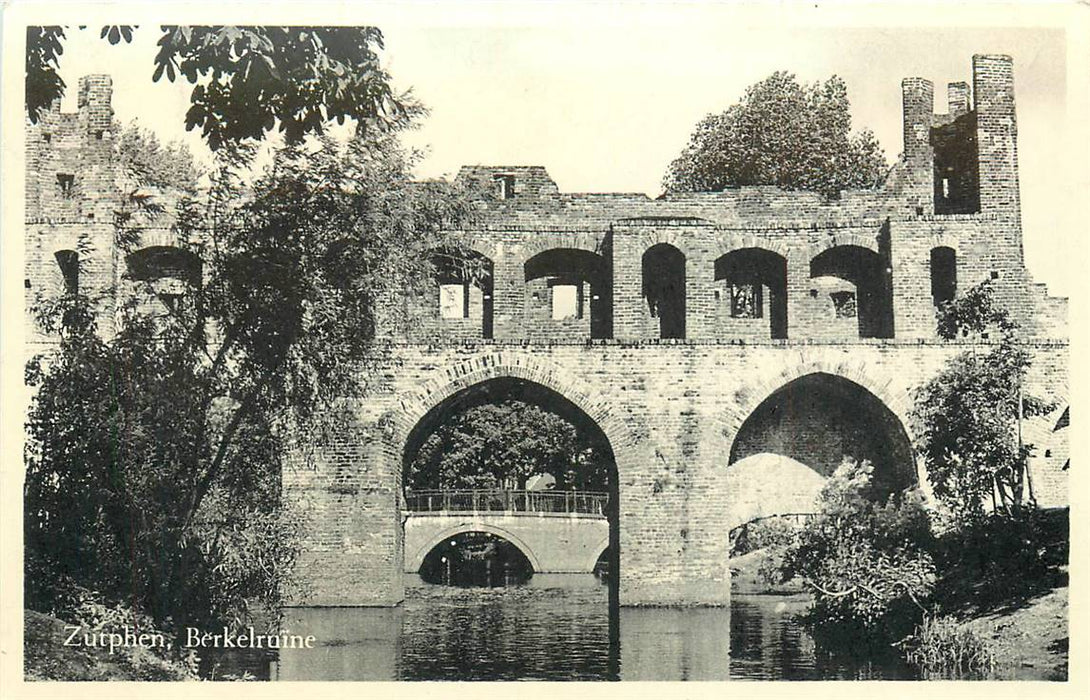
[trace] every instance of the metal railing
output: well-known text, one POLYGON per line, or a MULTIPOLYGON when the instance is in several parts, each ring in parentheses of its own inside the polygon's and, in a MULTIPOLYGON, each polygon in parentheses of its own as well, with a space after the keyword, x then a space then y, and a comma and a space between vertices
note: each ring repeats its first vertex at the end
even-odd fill
POLYGON ((441 511, 476 512, 572 513, 598 515, 605 515, 609 494, 604 492, 574 491, 477 490, 416 490, 406 492, 406 510, 414 512, 436 512, 441 511))

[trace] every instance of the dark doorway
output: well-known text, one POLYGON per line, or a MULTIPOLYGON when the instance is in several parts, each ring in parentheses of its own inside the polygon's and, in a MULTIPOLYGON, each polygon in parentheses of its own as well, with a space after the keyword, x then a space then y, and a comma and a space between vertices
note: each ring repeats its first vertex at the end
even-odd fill
POLYGON ((668 244, 657 244, 646 251, 642 258, 643 295, 647 301, 652 318, 658 318, 660 338, 685 338, 686 292, 685 256, 680 250, 668 244))
POLYGON ((955 299, 957 287, 957 273, 956 252, 951 248, 943 246, 932 249, 930 255, 931 291, 934 306, 939 307, 955 299))

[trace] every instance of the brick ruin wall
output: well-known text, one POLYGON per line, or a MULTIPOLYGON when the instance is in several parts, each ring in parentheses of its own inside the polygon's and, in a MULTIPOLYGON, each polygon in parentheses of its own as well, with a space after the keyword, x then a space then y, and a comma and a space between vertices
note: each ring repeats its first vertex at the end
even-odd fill
MULTIPOLYGON (((842 378, 869 393, 903 425, 911 391, 965 345, 939 341, 935 334, 936 289, 961 291, 989 279, 1034 348, 1033 388, 1059 405, 1056 413, 1026 425, 1027 440, 1039 446, 1031 463, 1039 503, 1066 505, 1066 447, 1067 303, 1032 281, 1023 263, 1012 69, 1007 56, 975 56, 972 92, 966 82, 949 85, 949 114, 934 114, 932 83, 914 77, 902 83, 905 153, 882 190, 844 192, 836 199, 764 186, 649 198, 641 194, 565 194, 540 166, 464 167, 457 180, 475 197, 479 212, 471 228, 450 233, 488 262, 487 279, 441 280, 421 294, 378 304, 380 386, 367 402, 354 408, 356 424, 330 445, 319 445, 318 467, 293 469, 283 477, 300 511, 308 538, 301 572, 309 590, 301 600, 315 604, 390 604, 402 598, 401 468, 406 437, 420 417, 455 388, 508 375, 539 383, 578 405, 602 427, 616 452, 619 475, 622 602, 722 602, 729 593, 725 554, 729 529, 741 519, 807 498, 806 490, 784 486, 785 472, 764 483, 727 464, 738 430, 766 397, 795 379, 814 373, 842 378), (954 276, 940 280, 936 250, 952 256, 954 276), (651 250, 667 253, 659 266, 648 265, 651 250), (562 292, 574 308, 557 306, 562 292)), ((76 251, 80 290, 127 288, 126 259, 115 247, 113 217, 123 195, 116 185, 109 77, 93 75, 81 81, 79 113, 49 112, 27 131, 26 283, 28 302, 66 288, 55 253, 76 251)), ((752 450, 782 445, 786 435, 800 444, 823 445, 824 470, 847 448, 859 448, 867 423, 822 422, 822 417, 851 414, 851 408, 816 390, 814 410, 754 433, 752 450)), ((100 308, 100 328, 112 329, 114 300, 106 298, 100 308)), ((169 247, 170 237, 160 232, 144 242, 169 247)), ((50 339, 32 335, 30 351, 47 347, 50 339)))
MULTIPOLYGON (((968 346, 955 343, 877 340, 816 344, 787 342, 755 344, 679 341, 526 344, 501 341, 452 344, 401 344, 389 346, 390 361, 377 371, 371 397, 352 409, 357 425, 341 433, 334 445, 323 446, 317 463, 285 473, 285 486, 296 493, 307 517, 309 542, 301 570, 321 573, 309 581, 308 601, 313 604, 390 604, 400 600, 402 545, 400 537, 401 471, 409 432, 429 410, 458 392, 485 381, 513 377, 541 384, 572 402, 601 426, 615 453, 618 471, 621 603, 625 604, 699 602, 724 602, 729 594, 728 559, 730 529, 757 515, 791 509, 798 498, 794 483, 736 484, 730 456, 742 426, 768 396, 790 382, 812 376, 834 377, 867 390, 909 430, 907 418, 912 390, 968 346)), ((1069 347, 1062 341, 1039 341, 1027 391, 1052 398, 1065 395, 1069 347)), ((873 444, 871 437, 841 432, 833 419, 825 423, 810 415, 798 417, 816 442, 834 432, 836 444, 857 458, 873 444)), ((835 391, 816 391, 809 396, 817 408, 833 415, 851 411, 835 391)), ((1039 501, 1049 504, 1048 476, 1034 464, 1039 501)), ((1042 420, 1040 434, 1057 441, 1046 421, 1042 420)), ((918 479, 926 490, 926 475, 920 470, 918 479)))

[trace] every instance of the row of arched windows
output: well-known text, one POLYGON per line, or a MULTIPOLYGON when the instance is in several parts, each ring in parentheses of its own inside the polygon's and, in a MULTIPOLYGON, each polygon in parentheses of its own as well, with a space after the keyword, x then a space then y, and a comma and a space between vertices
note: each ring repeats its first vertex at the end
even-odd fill
MULTIPOLYGON (((881 254, 860 245, 839 245, 818 253, 810 262, 810 290, 795 291, 809 297, 798 301, 811 323, 846 332, 855 324, 860 338, 884 338, 893 337, 893 306, 890 270, 881 254)), ((541 319, 587 330, 591 338, 612 337, 612 282, 607 260, 594 252, 577 249, 551 249, 534 255, 523 264, 529 306, 541 319)), ((777 340, 789 337, 787 260, 781 253, 754 247, 732 250, 714 261, 714 299, 719 322, 743 335, 763 335, 777 340)), ((456 254, 447 250, 435 256, 439 285, 439 305, 441 318, 480 319, 483 338, 492 338, 493 262, 480 253, 456 254)), ((641 263, 642 293, 648 316, 657 325, 660 338, 686 338, 687 298, 687 258, 677 247, 661 242, 644 251, 641 263)), ((930 257, 932 303, 938 306, 953 299, 956 292, 956 252, 948 247, 935 247, 930 257)))
MULTIPOLYGON (((892 285, 886 262, 879 253, 859 245, 839 245, 820 252, 810 262, 809 290, 793 290, 799 310, 810 324, 825 324, 839 332, 850 332, 850 325, 858 325, 858 337, 893 337, 892 285)), ((601 255, 582 249, 555 248, 538 253, 523 263, 528 305, 539 319, 596 338, 612 338, 613 308, 612 276, 608 261, 601 255)), ((782 254, 762 248, 752 247, 733 250, 714 260, 714 298, 716 323, 736 334, 784 339, 789 333, 787 260, 782 254)), ((479 252, 442 249, 434 253, 440 319, 469 319, 485 339, 493 337, 494 271, 493 261, 479 252)), ((642 296, 646 304, 646 314, 661 338, 686 338, 689 297, 686 255, 676 247, 663 242, 646 249, 641 260, 642 296)), ((156 293, 166 301, 182 292, 173 287, 200 282, 200 261, 191 253, 167 246, 155 246, 136 251, 126 258, 131 279, 154 281, 156 293)), ((936 308, 954 299, 957 289, 957 255, 951 247, 939 246, 930 250, 931 297, 936 308)), ((71 293, 79 287, 79 260, 76 251, 63 250, 55 253, 65 289, 71 293)))

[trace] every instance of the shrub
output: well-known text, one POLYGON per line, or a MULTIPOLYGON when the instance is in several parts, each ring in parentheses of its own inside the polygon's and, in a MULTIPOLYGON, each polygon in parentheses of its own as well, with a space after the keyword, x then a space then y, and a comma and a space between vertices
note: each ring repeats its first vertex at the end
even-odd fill
POLYGON ((956 619, 948 616, 925 617, 914 635, 905 640, 902 646, 906 659, 920 669, 926 679, 983 679, 991 676, 995 666, 995 657, 989 644, 970 628, 960 625, 956 619))
POLYGON ((757 550, 783 548, 789 545, 797 536, 800 528, 793 521, 780 517, 771 517, 751 522, 740 528, 731 544, 731 556, 740 556, 757 550))
POLYGON ((832 628, 823 630, 826 637, 857 641, 861 638, 897 639, 910 632, 919 619, 936 581, 935 564, 929 552, 931 540, 928 516, 919 493, 892 494, 884 503, 874 499, 871 484, 873 468, 870 463, 845 459, 820 493, 820 514, 800 531, 798 541, 786 553, 781 573, 784 579, 799 576, 813 590, 814 602, 807 619, 813 626, 832 628))
POLYGON ((992 514, 946 532, 939 538, 935 553, 943 575, 936 598, 945 610, 956 610, 970 608, 981 610, 1027 598, 1063 583, 1066 577, 1062 567, 1068 560, 1067 522, 1064 512, 1054 513, 1024 509, 1016 515, 992 514))

